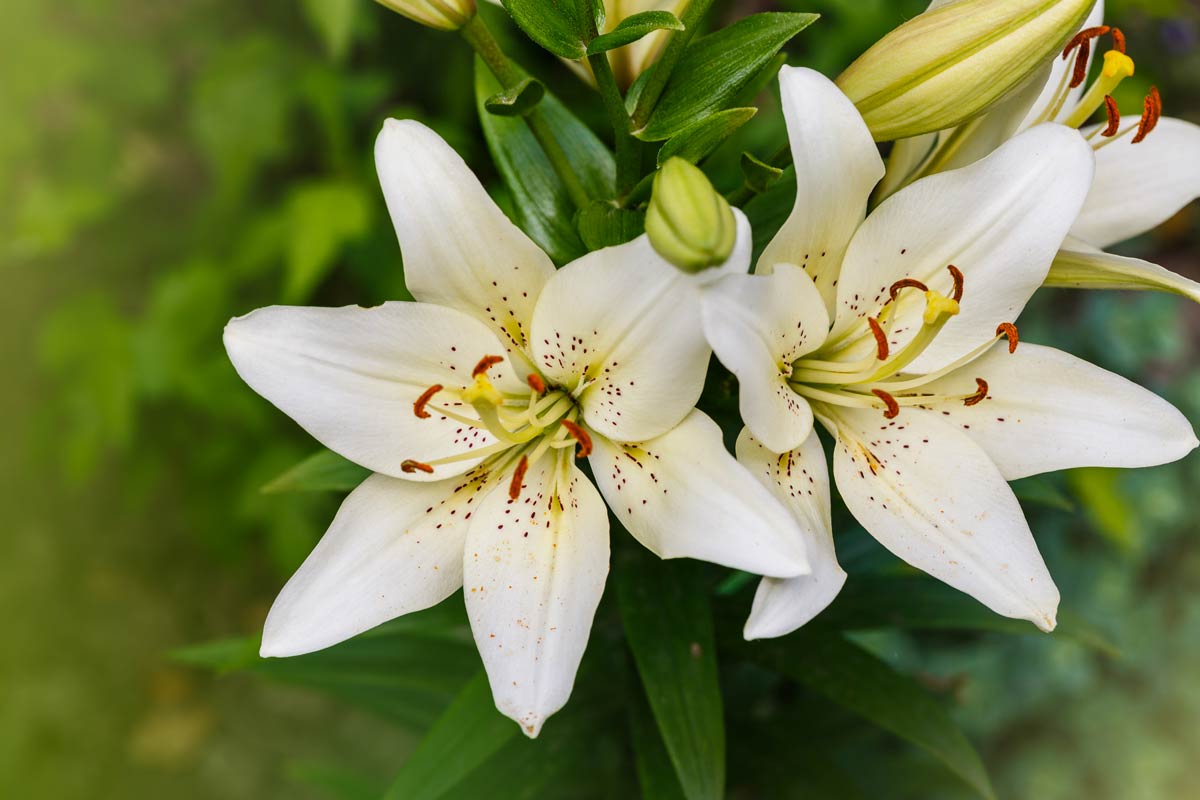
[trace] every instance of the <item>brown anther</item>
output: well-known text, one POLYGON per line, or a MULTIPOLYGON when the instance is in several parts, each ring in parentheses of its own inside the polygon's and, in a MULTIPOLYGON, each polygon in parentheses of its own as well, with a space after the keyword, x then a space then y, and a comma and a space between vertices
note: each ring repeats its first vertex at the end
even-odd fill
POLYGON ((419 471, 429 474, 433 474, 434 470, 432 466, 428 464, 410 459, 402 461, 401 468, 402 472, 409 474, 419 471))
POLYGON ((570 420, 563 419, 561 424, 579 444, 576 458, 585 458, 591 454, 593 447, 592 439, 588 433, 581 426, 570 420))
POLYGON ((416 417, 424 419, 431 416, 429 412, 424 409, 426 405, 438 392, 442 391, 444 387, 440 384, 435 384, 424 391, 413 404, 414 413, 416 417))
POLYGON ((1114 49, 1122 54, 1126 54, 1126 39, 1123 33, 1119 28, 1113 27, 1111 31, 1114 49))
POLYGON ((977 390, 974 394, 964 399, 964 405, 969 406, 973 406, 983 401, 987 396, 989 389, 988 384, 983 378, 976 378, 977 390))
POLYGON ((889 354, 889 346, 887 338, 878 321, 874 318, 867 317, 867 320, 871 331, 875 339, 877 346, 877 356, 879 361, 886 361, 889 354))
POLYGON ((1004 322, 999 324, 996 330, 996 335, 1006 337, 1008 341, 1009 354, 1014 353, 1017 348, 1019 341, 1019 336, 1017 327, 1012 322, 1004 322))
POLYGON ((964 275, 956 266, 951 264, 946 267, 950 273, 954 283, 952 298, 955 302, 961 302, 963 296, 964 282, 964 275))
POLYGON ((899 405, 893 396, 884 390, 878 389, 872 389, 872 393, 877 397, 885 404, 886 408, 883 416, 887 419, 893 419, 899 415, 900 411, 899 405))
POLYGON ((1067 44, 1062 53, 1062 59, 1065 60, 1073 50, 1077 47, 1093 38, 1104 35, 1110 32, 1111 28, 1108 26, 1102 25, 1096 27, 1085 29, 1076 34, 1067 44))
POLYGON ((1100 135, 1104 137, 1112 137, 1118 132, 1120 124, 1120 113, 1115 99, 1110 95, 1106 95, 1104 99, 1108 121, 1107 125, 1100 135))
POLYGON ((505 357, 501 356, 487 355, 482 358, 476 365, 471 373, 472 377, 477 377, 486 373, 493 366, 503 361, 505 357))
POLYGON ((1091 45, 1089 41, 1085 40, 1079 46, 1070 83, 1070 88, 1075 88, 1083 84, 1086 79, 1088 70, 1091 45))
POLYGON ((1131 143, 1136 144, 1142 141, 1154 130, 1161 116, 1162 108, 1161 97, 1156 87, 1152 86, 1149 93, 1144 100, 1144 109, 1142 117, 1138 125, 1138 130, 1131 143))
POLYGON ((923 292, 928 291, 928 287, 920 281, 912 278, 906 278, 895 282, 891 287, 889 292, 891 301, 895 301, 900 290, 907 288, 916 288, 923 292))
POLYGON ((544 394, 546 390, 546 386, 543 380, 535 373, 530 373, 526 379, 527 384, 538 394, 544 394))
POLYGON ((528 456, 522 455, 515 469, 510 481, 509 492, 510 499, 515 501, 519 498, 525 476, 528 468, 528 456))

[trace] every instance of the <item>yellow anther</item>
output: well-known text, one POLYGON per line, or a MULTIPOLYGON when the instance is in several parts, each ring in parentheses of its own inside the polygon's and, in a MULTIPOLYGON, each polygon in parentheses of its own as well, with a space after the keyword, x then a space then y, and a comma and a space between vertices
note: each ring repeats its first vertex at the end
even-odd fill
POLYGON ((959 302, 931 289, 925 293, 927 303, 924 312, 923 320, 925 324, 930 326, 938 324, 945 317, 950 317, 958 314, 960 309, 959 302))
POLYGON ((1135 64, 1132 58, 1127 55, 1116 50, 1109 50, 1104 55, 1104 62, 1101 73, 1104 78, 1120 80, 1135 75, 1135 64))
POLYGON ((503 397, 490 381, 485 373, 481 372, 475 376, 474 383, 463 391, 462 397, 467 403, 474 405, 481 401, 498 406, 503 402, 503 397))

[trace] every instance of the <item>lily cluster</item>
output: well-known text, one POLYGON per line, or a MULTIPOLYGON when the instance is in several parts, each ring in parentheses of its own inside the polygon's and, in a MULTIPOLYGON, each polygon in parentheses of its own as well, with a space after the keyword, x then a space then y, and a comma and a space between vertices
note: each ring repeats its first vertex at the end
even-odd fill
MULTIPOLYGON (((376 142, 376 165, 415 301, 340 308, 269 307, 232 320, 224 333, 229 356, 244 381, 327 447, 375 473, 347 497, 324 538, 283 589, 265 621, 263 656, 291 656, 328 647, 398 616, 433 606, 460 589, 498 708, 532 737, 568 699, 609 571, 610 516, 659 558, 695 558, 762 576, 744 631, 748 639, 785 635, 807 623, 832 601, 848 578, 837 561, 831 518, 831 482, 859 523, 897 557, 1007 615, 1053 631, 1059 596, 1008 480, 1080 466, 1143 467, 1180 459, 1199 443, 1184 415, 1146 389, 1052 347, 1021 340, 1017 318, 1044 284, 1168 289, 1200 298, 1200 288, 1152 264, 1105 253, 1100 249, 1155 226, 1200 193, 1200 128, 1161 116, 1161 98, 1152 89, 1138 118, 1122 119, 1111 92, 1135 70, 1123 35, 1077 2, 1046 23, 1030 59, 1055 50, 1054 62, 993 100, 983 114, 957 116, 953 127, 898 140, 885 163, 875 142, 879 109, 904 99, 863 60, 838 84, 809 69, 783 67, 779 82, 797 188, 793 212, 753 265, 751 226, 690 163, 667 159, 655 178, 643 235, 584 255, 561 268, 500 210, 465 163, 438 135, 416 121, 387 121, 376 142), (720 427, 697 407, 713 353, 737 379, 743 428, 730 455, 720 427), (1091 54, 1109 40, 1098 79, 1087 85, 1091 54), (855 87, 876 85, 867 111, 852 99, 855 87), (1063 49, 1042 41, 1084 25, 1063 49), (832 475, 820 429, 832 447, 832 475), (1108 121, 1085 126, 1102 109, 1108 121)), ((630 52, 618 80, 624 87, 663 49, 661 38, 630 52)), ((475 7, 438 3, 438 27, 462 26, 475 7)), ((980 0, 955 0, 929 9, 935 29, 980 0)), ((416 19, 424 5, 412 2, 400 10, 416 19)))

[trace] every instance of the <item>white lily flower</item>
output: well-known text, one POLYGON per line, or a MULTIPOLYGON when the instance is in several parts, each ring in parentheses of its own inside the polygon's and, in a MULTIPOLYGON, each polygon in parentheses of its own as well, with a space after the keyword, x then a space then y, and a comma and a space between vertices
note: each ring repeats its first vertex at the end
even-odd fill
MULTIPOLYGON (((718 426, 695 408, 710 355, 698 318, 699 292, 693 280, 656 256, 645 237, 585 256, 556 272, 547 256, 504 216, 460 157, 437 135, 417 122, 387 122, 376 144, 376 164, 404 255, 407 286, 419 302, 391 302, 375 308, 268 307, 229 322, 224 336, 227 350, 241 378, 326 446, 376 473, 348 496, 324 538, 280 593, 266 621, 261 654, 287 657, 325 648, 400 615, 432 606, 463 587, 470 621, 499 708, 532 737, 568 698, 608 573, 608 506, 639 541, 663 558, 692 557, 784 578, 807 571, 806 556, 785 508, 724 450, 718 426), (600 493, 573 462, 575 450, 589 459, 600 493)), ((739 243, 725 269, 747 270, 750 232, 742 216, 739 243)))
POLYGON ((1200 126, 1183 120, 1161 116, 1162 104, 1156 89, 1152 89, 1137 117, 1123 119, 1111 93, 1124 79, 1134 74, 1135 66, 1120 30, 1103 25, 1104 1, 1098 0, 1084 26, 1060 57, 1026 87, 988 113, 958 128, 896 142, 876 199, 885 197, 919 177, 971 164, 1021 132, 1044 122, 1056 122, 1078 129, 1096 152, 1095 179, 1088 197, 1048 275, 1047 285, 1081 288, 1157 289, 1177 293, 1200 303, 1200 284, 1147 261, 1103 252, 1105 248, 1152 230, 1200 196, 1200 126), (1093 55, 1106 40, 1111 42, 1098 78, 1088 86, 1086 79, 1093 55), (1088 119, 1103 109, 1108 117, 1108 124, 1087 125, 1088 119))
POLYGON ((762 580, 745 633, 748 638, 782 635, 807 622, 833 599, 845 579, 833 551, 825 457, 813 424, 814 418, 836 439, 833 474, 844 502, 858 521, 896 556, 974 597, 1002 615, 1030 620, 1044 630, 1053 630, 1059 596, 1007 481, 1052 470, 1082 466, 1146 466, 1178 459, 1198 445, 1190 425, 1175 408, 1129 381, 1054 349, 1019 342, 1013 321, 1043 280, 1058 247, 1085 201, 1091 180, 1093 152, 1074 131, 1059 125, 1038 125, 971 166, 920 180, 891 197, 863 220, 868 197, 884 168, 868 129, 848 99, 828 80, 812 70, 785 68, 780 77, 783 105, 797 172, 796 207, 750 275, 725 275, 705 293, 704 326, 718 358, 739 378, 741 411, 747 427, 738 442, 738 457, 787 504, 804 532, 812 570, 806 577, 762 580))

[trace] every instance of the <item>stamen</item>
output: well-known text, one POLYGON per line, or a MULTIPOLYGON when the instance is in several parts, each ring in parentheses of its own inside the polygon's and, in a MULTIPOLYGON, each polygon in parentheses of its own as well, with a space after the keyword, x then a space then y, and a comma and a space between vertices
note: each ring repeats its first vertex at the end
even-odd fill
POLYGON ((886 410, 883 415, 887 419, 893 419, 899 415, 900 411, 899 405, 894 397, 886 391, 879 389, 871 389, 872 393, 882 401, 886 406, 886 410))
POLYGON ((523 486, 523 481, 528 468, 528 459, 527 455, 522 455, 515 469, 510 482, 509 491, 509 495, 510 499, 515 501, 519 498, 521 490, 523 486))
POLYGON ((1072 76, 1069 86, 1075 88, 1083 84, 1087 76, 1091 46, 1089 40, 1083 40, 1080 45, 1077 53, 1072 76))
POLYGON ((546 386, 543 380, 535 373, 530 373, 526 379, 528 385, 538 394, 544 394, 546 390, 546 386))
POLYGON ((1149 93, 1144 100, 1144 109, 1142 117, 1138 125, 1137 133, 1133 139, 1132 144, 1140 143, 1154 130, 1161 116, 1162 106, 1161 97, 1156 87, 1152 86, 1149 93))
POLYGON ((957 301, 932 290, 925 293, 927 304, 923 316, 925 326, 936 326, 944 319, 958 314, 960 309, 957 301))
POLYGON ((422 419, 428 418, 432 415, 425 409, 426 404, 438 393, 444 389, 443 385, 439 384, 435 384, 427 389, 418 397, 413 406, 415 416, 422 419))
POLYGON ((1066 60, 1072 51, 1083 44, 1088 43, 1088 40, 1107 34, 1111 30, 1109 26, 1102 25, 1096 27, 1085 29, 1076 34, 1067 44, 1062 53, 1062 59, 1066 60))
POLYGON ((1018 329, 1012 322, 1004 322, 999 324, 996 330, 996 335, 1006 337, 1008 341, 1009 354, 1014 353, 1017 348, 1019 341, 1018 329))
POLYGON ((978 387, 977 391, 963 400, 965 406, 973 406, 983 401, 987 396, 989 390, 988 383, 981 378, 975 378, 978 387))
POLYGON ((964 284, 964 277, 962 272, 956 266, 951 264, 947 268, 951 275, 954 282, 954 288, 952 298, 956 303, 962 300, 964 284))
POLYGON ((916 288, 923 292, 927 292, 928 288, 925 284, 918 280, 911 278, 906 278, 895 282, 891 287, 889 291, 891 301, 895 301, 900 290, 907 288, 916 288))
POLYGON ((1113 27, 1111 31, 1113 41, 1114 49, 1121 53, 1126 53, 1126 39, 1123 33, 1119 28, 1113 27))
POLYGON ((402 472, 409 474, 419 471, 429 474, 433 474, 434 470, 432 466, 428 464, 410 459, 402 461, 401 468, 402 472))
POLYGON ((889 346, 887 338, 884 332, 878 322, 875 318, 868 317, 867 320, 877 345, 877 358, 881 361, 886 361, 889 354, 889 346))
POLYGON ((585 458, 591 454, 593 447, 593 443, 589 434, 580 426, 571 420, 565 419, 560 423, 580 445, 576 457, 579 458, 585 458))
POLYGON ((490 368, 504 360, 504 356, 485 355, 477 364, 472 371, 472 377, 478 377, 481 375, 485 375, 490 368))
POLYGON ((1120 123, 1120 116, 1119 109, 1115 100, 1111 95, 1106 95, 1104 99, 1108 121, 1107 125, 1100 135, 1104 137, 1112 137, 1119 131, 1120 123))

